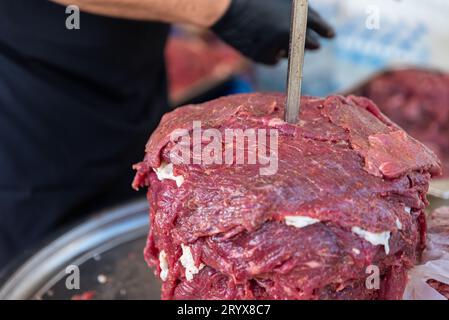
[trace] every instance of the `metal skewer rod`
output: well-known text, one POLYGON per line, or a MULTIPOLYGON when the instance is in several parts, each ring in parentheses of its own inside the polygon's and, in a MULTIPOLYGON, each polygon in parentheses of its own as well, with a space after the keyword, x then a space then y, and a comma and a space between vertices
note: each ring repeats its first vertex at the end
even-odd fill
POLYGON ((305 45, 307 26, 308 4, 308 0, 293 0, 290 42, 287 84, 287 98, 285 116, 285 120, 289 123, 297 123, 300 111, 301 89, 303 70, 305 45))

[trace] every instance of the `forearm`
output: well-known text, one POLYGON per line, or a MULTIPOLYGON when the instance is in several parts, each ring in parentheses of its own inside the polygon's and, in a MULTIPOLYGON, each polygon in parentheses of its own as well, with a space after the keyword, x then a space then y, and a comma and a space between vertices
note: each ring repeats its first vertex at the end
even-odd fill
POLYGON ((224 13, 228 7, 231 0, 51 0, 64 5, 77 5, 82 11, 114 17, 141 20, 148 20, 172 23, 183 23, 190 24, 202 27, 209 27, 215 23, 224 13))

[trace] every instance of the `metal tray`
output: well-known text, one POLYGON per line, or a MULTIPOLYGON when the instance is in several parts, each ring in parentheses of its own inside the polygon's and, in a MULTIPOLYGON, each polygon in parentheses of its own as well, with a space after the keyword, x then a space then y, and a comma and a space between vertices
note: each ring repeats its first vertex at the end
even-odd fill
POLYGON ((56 239, 36 253, 18 268, 0 287, 0 300, 7 299, 60 299, 64 300, 79 297, 98 299, 160 299, 160 284, 144 261, 142 252, 145 245, 149 225, 148 218, 148 203, 143 199, 118 208, 110 210, 90 218, 87 223, 83 223, 56 239), (70 265, 75 265, 79 267, 80 275, 80 290, 68 290, 65 284, 68 276, 65 269, 70 265))

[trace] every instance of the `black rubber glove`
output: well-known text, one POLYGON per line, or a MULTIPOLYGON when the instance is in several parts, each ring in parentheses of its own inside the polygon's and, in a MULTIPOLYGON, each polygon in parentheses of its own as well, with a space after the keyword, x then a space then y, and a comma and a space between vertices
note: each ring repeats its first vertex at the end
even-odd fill
MULTIPOLYGON (((245 55, 256 62, 267 64, 273 64, 278 63, 279 59, 288 55, 291 21, 292 0, 232 0, 230 7, 224 15, 211 29, 225 41, 245 55)), ((335 35, 333 28, 326 23, 319 15, 316 11, 309 7, 308 18, 308 27, 306 39, 306 49, 317 49, 320 47, 318 35, 327 38, 331 38, 335 35)))

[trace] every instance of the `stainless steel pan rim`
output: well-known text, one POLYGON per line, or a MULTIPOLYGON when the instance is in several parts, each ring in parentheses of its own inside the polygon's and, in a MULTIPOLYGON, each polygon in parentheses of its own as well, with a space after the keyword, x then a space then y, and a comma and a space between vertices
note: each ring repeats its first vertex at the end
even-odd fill
POLYGON ((92 257, 123 243, 137 239, 148 233, 148 202, 143 199, 101 213, 93 218, 88 222, 77 227, 53 241, 47 246, 39 251, 16 270, 0 289, 0 300, 20 300, 29 299, 40 295, 65 274, 65 268, 70 264, 80 264, 92 257))

